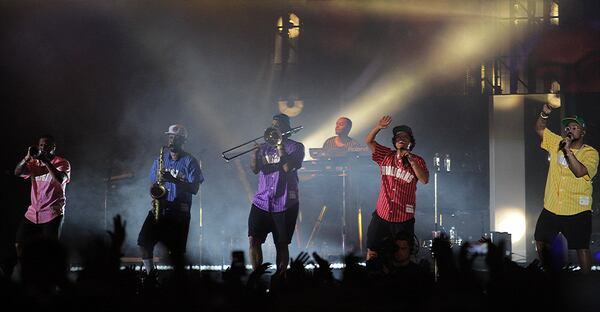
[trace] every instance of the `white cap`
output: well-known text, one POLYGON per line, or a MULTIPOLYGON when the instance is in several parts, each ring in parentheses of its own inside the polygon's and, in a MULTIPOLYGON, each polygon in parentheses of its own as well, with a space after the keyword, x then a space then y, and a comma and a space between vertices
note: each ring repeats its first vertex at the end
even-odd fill
POLYGON ((168 131, 164 133, 168 135, 170 135, 171 134, 184 137, 185 138, 187 138, 187 131, 185 127, 181 125, 177 124, 175 124, 170 126, 169 125, 168 131))

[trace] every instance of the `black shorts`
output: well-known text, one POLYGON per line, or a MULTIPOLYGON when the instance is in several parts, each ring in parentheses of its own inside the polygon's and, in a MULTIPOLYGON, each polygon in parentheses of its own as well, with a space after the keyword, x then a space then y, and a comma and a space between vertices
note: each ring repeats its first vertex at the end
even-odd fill
POLYGON ((565 237, 568 243, 568 249, 589 249, 591 236, 592 224, 592 218, 591 211, 585 211, 575 215, 565 216, 557 215, 545 209, 543 209, 537 221, 534 237, 536 241, 540 241, 548 244, 552 243, 559 232, 565 237))
POLYGON ((252 205, 248 220, 248 236, 257 239, 263 244, 268 234, 272 232, 274 243, 278 244, 290 244, 295 228, 297 216, 298 216, 299 204, 297 204, 282 212, 277 212, 273 213, 267 212, 253 205, 252 205))
POLYGON ((23 217, 16 234, 16 243, 20 243, 20 244, 43 238, 48 239, 54 239, 59 240, 63 222, 63 215, 57 217, 46 223, 36 224, 23 217))
POLYGON ((372 214, 372 218, 369 224, 367 232, 367 248, 374 251, 379 250, 382 246, 383 241, 387 238, 394 238, 398 233, 403 232, 407 233, 409 235, 414 236, 414 232, 415 218, 402 222, 390 222, 385 220, 378 216, 376 211, 372 214))
POLYGON ((174 253, 185 253, 186 249, 189 228, 190 218, 189 216, 175 216, 167 215, 161 216, 157 223, 155 220, 154 215, 151 210, 147 216, 141 229, 138 236, 137 244, 147 250, 151 251, 158 242, 163 243, 168 250, 174 253))

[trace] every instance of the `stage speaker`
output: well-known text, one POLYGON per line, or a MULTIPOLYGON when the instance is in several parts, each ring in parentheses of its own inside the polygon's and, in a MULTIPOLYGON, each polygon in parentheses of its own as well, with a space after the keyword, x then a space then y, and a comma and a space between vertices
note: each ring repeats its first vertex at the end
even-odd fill
POLYGON ((507 232, 490 232, 484 234, 484 238, 489 238, 494 245, 499 246, 500 242, 504 241, 504 255, 508 257, 512 256, 512 249, 511 234, 507 232))

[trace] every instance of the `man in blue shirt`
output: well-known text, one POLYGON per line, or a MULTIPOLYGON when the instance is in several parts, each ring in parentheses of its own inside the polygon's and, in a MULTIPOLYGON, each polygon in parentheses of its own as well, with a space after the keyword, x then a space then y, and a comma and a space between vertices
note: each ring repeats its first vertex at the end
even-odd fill
MULTIPOLYGON (((150 210, 139 234, 137 243, 140 247, 145 268, 148 274, 153 268, 153 253, 154 247, 158 242, 162 242, 168 250, 173 261, 182 261, 186 248, 190 219, 190 212, 192 201, 192 195, 197 194, 200 185, 204 179, 198 161, 191 155, 183 150, 183 146, 187 138, 186 128, 178 124, 170 126, 167 132, 168 143, 163 156, 163 170, 162 174, 163 184, 168 193, 160 200, 159 216, 154 215, 154 209, 150 210)), ((155 158, 150 175, 152 185, 157 181, 158 159, 155 158)))

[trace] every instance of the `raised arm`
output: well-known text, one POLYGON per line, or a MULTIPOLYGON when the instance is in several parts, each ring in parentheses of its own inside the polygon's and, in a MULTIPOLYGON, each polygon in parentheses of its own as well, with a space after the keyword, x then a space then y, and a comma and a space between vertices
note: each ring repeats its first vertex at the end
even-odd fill
POLYGON ((552 107, 546 103, 545 103, 542 108, 538 117, 535 124, 535 130, 538 135, 542 140, 543 138, 543 133, 547 126, 547 121, 549 116, 552 111, 552 107))
POLYGON ((371 151, 371 152, 375 152, 375 148, 376 144, 375 138, 376 136, 380 130, 388 127, 392 120, 390 116, 386 115, 381 118, 374 127, 367 135, 365 138, 365 142, 371 151))
POLYGON ((31 147, 29 147, 26 156, 17 164, 14 171, 14 175, 16 176, 20 176, 23 174, 27 174, 29 173, 26 165, 32 158, 31 153, 31 147))

